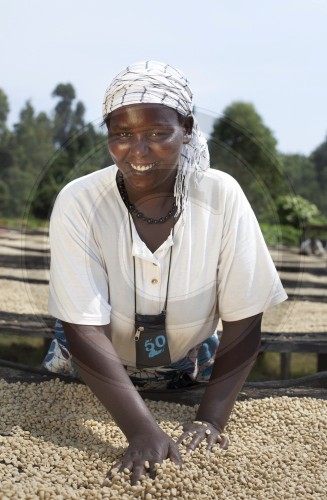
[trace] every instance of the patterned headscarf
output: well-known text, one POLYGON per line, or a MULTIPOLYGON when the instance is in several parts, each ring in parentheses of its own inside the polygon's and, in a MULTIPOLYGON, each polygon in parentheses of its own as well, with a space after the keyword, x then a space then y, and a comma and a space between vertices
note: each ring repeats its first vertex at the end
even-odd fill
MULTIPOLYGON (((188 82, 182 72, 165 63, 154 61, 144 61, 129 66, 115 77, 106 91, 103 103, 103 115, 105 120, 112 111, 123 106, 144 103, 162 104, 174 109, 184 117, 192 115, 192 101, 193 95, 188 82)), ((184 144, 178 166, 174 190, 178 214, 184 209, 188 196, 189 181, 193 173, 196 186, 198 184, 200 172, 209 168, 209 154, 206 140, 199 127, 197 121, 193 115, 194 122, 191 139, 188 144, 184 144)))

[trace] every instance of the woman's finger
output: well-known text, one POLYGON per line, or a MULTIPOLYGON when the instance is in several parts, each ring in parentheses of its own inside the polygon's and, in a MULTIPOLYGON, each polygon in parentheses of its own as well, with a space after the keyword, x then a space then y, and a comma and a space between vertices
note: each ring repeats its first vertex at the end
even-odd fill
POLYGON ((189 451, 193 451, 196 449, 200 442, 204 440, 206 436, 206 434, 202 432, 194 435, 191 442, 187 447, 188 452, 189 451))
POLYGON ((181 436, 180 436, 176 442, 177 445, 182 444, 184 440, 188 439, 190 437, 190 433, 188 432, 183 432, 181 436))
POLYGON ((211 433, 210 435, 207 435, 207 450, 210 451, 211 451, 212 447, 217 443, 217 439, 219 436, 220 435, 211 433))
POLYGON ((117 461, 112 464, 112 465, 109 469, 108 473, 107 474, 107 478, 110 479, 111 479, 113 474, 113 470, 116 469, 118 472, 120 468, 122 464, 122 462, 121 461, 117 461))
POLYGON ((228 444, 229 444, 227 436, 223 435, 221 435, 221 437, 220 448, 226 450, 228 449, 228 444))
POLYGON ((146 470, 144 464, 143 464, 134 465, 134 466, 132 470, 131 484, 134 485, 135 485, 137 481, 139 481, 141 476, 146 474, 146 470))
POLYGON ((155 462, 150 462, 149 465, 148 473, 151 479, 155 479, 156 475, 156 473, 155 462))
POLYGON ((123 472, 126 468, 129 472, 130 471, 133 469, 133 465, 134 465, 132 460, 126 458, 126 459, 122 461, 120 466, 118 470, 118 472, 123 472))
POLYGON ((177 445, 175 446, 170 446, 168 456, 169 459, 173 462, 181 467, 183 463, 183 461, 178 449, 177 445))

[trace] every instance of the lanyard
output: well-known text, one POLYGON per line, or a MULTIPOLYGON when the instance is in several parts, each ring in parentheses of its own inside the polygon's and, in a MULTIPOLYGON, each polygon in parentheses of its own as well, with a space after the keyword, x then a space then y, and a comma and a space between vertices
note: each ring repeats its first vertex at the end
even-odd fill
MULTIPOLYGON (((163 311, 164 312, 166 312, 167 308, 168 295, 170 276, 171 265, 172 255, 172 246, 171 244, 170 252, 169 265, 167 282, 166 295, 163 311)), ((135 261, 135 257, 133 254, 133 262, 134 282, 134 299, 135 315, 137 310, 136 303, 136 274, 135 261)), ((131 239, 132 245, 133 245, 132 227, 131 224, 131 217, 130 213, 128 213, 129 219, 129 223, 131 239)), ((174 227, 173 225, 172 235, 174 236, 174 227)))

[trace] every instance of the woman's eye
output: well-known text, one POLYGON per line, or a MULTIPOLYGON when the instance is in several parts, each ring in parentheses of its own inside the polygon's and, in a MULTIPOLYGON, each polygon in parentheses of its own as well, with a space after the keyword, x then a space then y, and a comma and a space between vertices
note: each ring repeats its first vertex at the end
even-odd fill
POLYGON ((120 132, 118 135, 118 136, 124 138, 129 137, 132 135, 128 132, 120 132))
POLYGON ((167 132, 161 131, 153 131, 150 135, 151 137, 158 138, 163 138, 167 136, 168 134, 167 132))

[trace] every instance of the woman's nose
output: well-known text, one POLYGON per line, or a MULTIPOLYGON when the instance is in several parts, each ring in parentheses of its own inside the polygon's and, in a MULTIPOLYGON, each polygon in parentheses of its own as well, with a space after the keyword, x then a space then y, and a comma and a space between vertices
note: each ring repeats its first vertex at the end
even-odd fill
POLYGON ((133 143, 132 148, 131 148, 134 154, 138 156, 145 156, 148 152, 149 148, 148 147, 147 139, 144 137, 139 137, 135 136, 134 139, 133 143))

